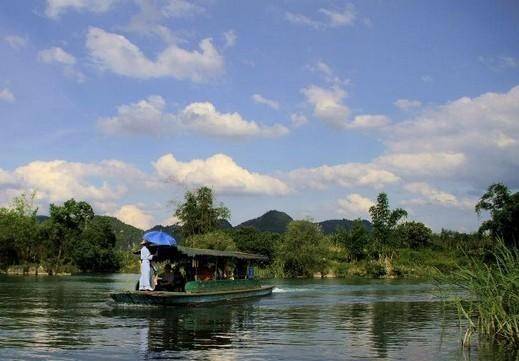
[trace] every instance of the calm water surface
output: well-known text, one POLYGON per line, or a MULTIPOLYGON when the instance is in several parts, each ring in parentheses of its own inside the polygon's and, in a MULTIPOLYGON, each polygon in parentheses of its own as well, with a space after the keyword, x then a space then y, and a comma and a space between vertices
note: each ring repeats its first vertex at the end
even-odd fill
POLYGON ((119 275, 106 276, 34 277, 0 277, 0 359, 98 360, 103 359, 137 360, 145 359, 223 360, 515 360, 517 356, 494 349, 474 349, 464 352, 459 345, 460 335, 455 310, 445 309, 433 286, 427 283, 404 281, 355 281, 337 280, 276 282, 276 289, 272 296, 250 301, 192 308, 161 309, 155 308, 116 308, 109 305, 109 291, 132 289, 137 275, 119 275))

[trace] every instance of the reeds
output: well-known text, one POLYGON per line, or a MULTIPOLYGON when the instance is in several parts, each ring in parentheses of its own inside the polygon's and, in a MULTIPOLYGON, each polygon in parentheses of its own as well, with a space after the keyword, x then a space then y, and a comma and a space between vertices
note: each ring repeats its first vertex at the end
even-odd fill
POLYGON ((492 253, 493 262, 487 264, 474 260, 469 267, 460 268, 455 274, 455 284, 467 293, 468 297, 458 298, 455 301, 461 318, 465 319, 468 325, 463 338, 463 344, 466 346, 470 345, 471 336, 476 333, 481 337, 485 339, 509 345, 515 348, 519 347, 519 252, 515 249, 509 249, 500 243, 492 253))

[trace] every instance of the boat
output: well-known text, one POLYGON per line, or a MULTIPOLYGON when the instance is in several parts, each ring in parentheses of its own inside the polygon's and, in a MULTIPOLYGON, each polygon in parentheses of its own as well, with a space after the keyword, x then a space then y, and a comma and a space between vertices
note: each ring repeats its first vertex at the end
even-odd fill
POLYGON ((185 281, 174 290, 162 290, 146 291, 130 290, 119 292, 112 292, 110 295, 116 305, 144 305, 167 306, 192 306, 210 303, 223 302, 266 296, 272 293, 274 286, 270 285, 262 285, 260 281, 254 278, 254 265, 269 259, 262 255, 231 251, 223 251, 185 247, 178 245, 174 244, 168 245, 161 245, 149 244, 150 251, 155 254, 154 258, 155 262, 168 262, 175 265, 177 269, 183 268, 185 275, 185 281), (227 275, 231 266, 233 272, 227 275))

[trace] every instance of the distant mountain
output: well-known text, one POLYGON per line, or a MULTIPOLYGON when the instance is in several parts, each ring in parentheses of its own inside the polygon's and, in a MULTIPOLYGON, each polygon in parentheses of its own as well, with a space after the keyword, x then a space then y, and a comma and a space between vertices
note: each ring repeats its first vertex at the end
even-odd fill
POLYGON ((127 224, 114 217, 108 216, 94 216, 97 218, 105 219, 109 222, 112 229, 115 234, 117 242, 118 247, 123 250, 130 250, 137 246, 140 242, 142 240, 143 230, 127 224))
POLYGON ((217 222, 219 222, 218 227, 219 229, 226 230, 233 229, 233 228, 232 224, 228 221, 224 219, 222 219, 217 222))
POLYGON ((181 228, 179 225, 173 224, 175 225, 170 225, 166 226, 162 225, 156 225, 150 229, 145 232, 152 231, 162 231, 169 234, 174 237, 177 241, 177 242, 181 242, 182 239, 181 228))
POLYGON ((36 218, 37 223, 42 223, 48 219, 49 219, 49 216, 41 215, 37 215, 36 218))
MULTIPOLYGON (((333 220, 329 220, 323 221, 318 223, 320 226, 324 234, 330 234, 335 232, 341 228, 347 229, 351 229, 353 222, 352 220, 344 219, 337 219, 333 220)), ((362 220, 364 227, 368 230, 372 230, 372 224, 366 220, 362 220)))
POLYGON ((246 221, 238 225, 236 228, 249 227, 255 228, 258 231, 266 231, 270 232, 281 233, 285 232, 288 225, 293 219, 286 213, 274 210, 270 210, 261 216, 257 218, 246 221))

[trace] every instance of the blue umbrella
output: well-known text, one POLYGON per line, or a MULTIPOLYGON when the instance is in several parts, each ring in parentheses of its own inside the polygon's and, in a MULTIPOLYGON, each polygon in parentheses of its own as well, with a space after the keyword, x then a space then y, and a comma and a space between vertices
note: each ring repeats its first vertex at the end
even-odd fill
POLYGON ((150 232, 146 232, 143 236, 143 239, 154 245, 159 246, 175 246, 177 243, 175 239, 170 235, 164 232, 160 231, 148 231, 150 232))

